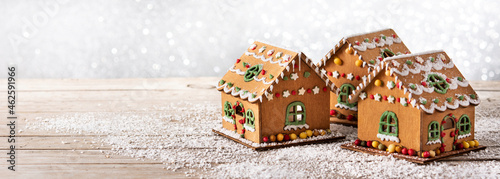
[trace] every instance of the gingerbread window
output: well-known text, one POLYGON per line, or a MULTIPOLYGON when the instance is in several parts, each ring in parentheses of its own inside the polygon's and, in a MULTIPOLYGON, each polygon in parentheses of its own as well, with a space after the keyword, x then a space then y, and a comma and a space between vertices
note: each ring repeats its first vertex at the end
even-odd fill
POLYGON ((285 125, 301 125, 305 124, 306 120, 306 111, 305 106, 302 102, 296 101, 297 102, 293 102, 288 105, 286 113, 286 120, 285 125))
POLYGON ((236 105, 235 111, 236 115, 238 115, 244 117, 245 117, 244 108, 243 104, 239 102, 236 102, 235 106, 236 105))
POLYGON ((435 121, 433 121, 429 124, 428 131, 429 135, 428 138, 429 141, 433 141, 439 139, 440 134, 439 136, 440 131, 439 128, 439 123, 435 121))
POLYGON ((231 106, 231 103, 227 101, 224 103, 224 114, 225 116, 230 118, 234 113, 234 111, 231 106))
POLYGON ((255 119, 254 112, 250 109, 249 108, 246 112, 245 128, 246 127, 255 128, 255 119))
POLYGON ((390 111, 385 111, 382 115, 380 119, 379 126, 379 134, 389 135, 390 136, 398 136, 398 120, 395 113, 390 111))
POLYGON ((348 83, 345 84, 341 85, 339 94, 337 100, 338 103, 341 104, 345 105, 349 107, 353 107, 357 104, 355 103, 349 103, 349 95, 351 95, 353 90, 356 88, 352 85, 348 83))
POLYGON ((471 130, 471 128, 470 119, 468 115, 465 114, 461 116, 458 122, 457 126, 459 130, 459 135, 469 134, 471 130))
POLYGON ((449 87, 449 84, 440 76, 436 74, 429 74, 427 80, 428 81, 430 85, 434 87, 434 91, 442 94, 446 93, 449 87))

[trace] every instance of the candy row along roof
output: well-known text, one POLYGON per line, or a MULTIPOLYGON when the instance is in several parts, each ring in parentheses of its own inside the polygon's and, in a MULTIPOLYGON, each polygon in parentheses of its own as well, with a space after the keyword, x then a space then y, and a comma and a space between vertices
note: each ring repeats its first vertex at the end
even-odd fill
POLYGON ((358 55, 359 59, 364 61, 363 67, 369 66, 368 71, 369 72, 375 67, 385 58, 384 53, 390 54, 390 56, 405 54, 410 53, 409 49, 405 46, 401 39, 398 36, 393 29, 386 29, 382 30, 361 34, 357 34, 345 37, 338 42, 333 49, 328 52, 322 60, 322 64, 319 66, 324 66, 328 60, 332 59, 333 56, 337 53, 339 49, 345 45, 348 45, 354 49, 354 55, 358 55), (387 49, 390 51, 383 51, 387 49), (392 51, 388 49, 392 49, 392 51))
POLYGON ((332 90, 336 90, 335 85, 324 75, 320 75, 319 68, 314 65, 311 59, 307 58, 303 53, 278 47, 264 43, 255 41, 247 50, 235 63, 222 78, 216 86, 218 90, 242 99, 246 99, 250 102, 260 101, 261 103, 264 95, 271 93, 273 89, 273 85, 278 84, 283 77, 284 72, 293 71, 296 64, 300 66, 299 61, 302 61, 310 67, 317 74, 318 74, 328 87, 332 90))
POLYGON ((410 54, 387 58, 378 66, 374 70, 363 83, 359 84, 349 97, 353 101, 357 101, 358 96, 373 80, 381 71, 389 70, 391 76, 394 75, 395 81, 384 82, 385 87, 390 89, 394 88, 402 90, 407 96, 406 101, 402 100, 403 104, 407 102, 412 106, 422 110, 428 113, 432 113, 436 110, 441 111, 448 109, 455 109, 461 106, 478 105, 480 101, 477 94, 444 51, 433 51, 414 54, 410 54))

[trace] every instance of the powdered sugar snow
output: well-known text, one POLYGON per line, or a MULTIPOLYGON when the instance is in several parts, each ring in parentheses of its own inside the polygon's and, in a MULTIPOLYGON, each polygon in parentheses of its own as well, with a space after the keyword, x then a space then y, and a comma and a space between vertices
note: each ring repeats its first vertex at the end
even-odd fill
POLYGON ((433 163, 426 165, 419 165, 387 156, 377 156, 341 149, 339 145, 356 139, 357 133, 356 128, 332 124, 331 130, 346 135, 346 140, 331 143, 290 147, 259 152, 254 151, 233 141, 213 133, 211 129, 221 125, 220 108, 218 103, 193 104, 185 102, 156 107, 137 112, 117 112, 77 113, 29 119, 26 127, 33 130, 43 130, 74 134, 101 134, 94 138, 95 142, 112 146, 111 154, 128 156, 140 159, 152 159, 164 162, 168 170, 185 169, 187 176, 215 176, 223 178, 232 177, 270 178, 293 177, 301 178, 306 177, 373 177, 377 178, 400 177, 433 177, 444 178, 487 177, 500 177, 500 135, 500 115, 494 112, 499 107, 491 108, 477 108, 476 131, 475 135, 482 145, 490 146, 485 150, 471 153, 465 156, 454 157, 446 161, 433 163), (452 160, 458 158, 471 161, 465 162, 452 160))

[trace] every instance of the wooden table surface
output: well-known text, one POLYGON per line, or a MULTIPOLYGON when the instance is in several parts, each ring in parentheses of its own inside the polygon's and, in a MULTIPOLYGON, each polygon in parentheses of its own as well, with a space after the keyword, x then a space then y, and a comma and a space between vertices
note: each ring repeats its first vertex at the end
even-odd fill
MULTIPOLYGON (((19 79, 17 84, 18 98, 16 111, 19 117, 16 128, 24 130, 17 137, 16 172, 7 171, 7 155, 8 149, 7 136, 8 132, 6 116, 7 107, 1 111, 2 122, 0 124, 0 178, 7 177, 33 178, 42 176, 49 177, 110 177, 117 178, 128 177, 149 178, 172 177, 185 177, 184 170, 171 171, 164 169, 165 165, 161 162, 147 159, 143 160, 122 156, 107 156, 100 151, 111 150, 111 146, 107 145, 96 147, 95 143, 85 142, 65 144, 60 141, 72 141, 76 139, 83 141, 91 141, 94 134, 71 134, 57 133, 53 131, 37 131, 24 128, 27 119, 31 119, 41 116, 63 114, 79 112, 91 112, 136 111, 156 105, 175 102, 179 100, 197 102, 218 102, 221 94, 215 90, 213 85, 220 79, 216 77, 202 77, 198 78, 137 79, 19 79)), ((500 82, 486 82, 474 81, 470 84, 476 90, 482 101, 481 105, 490 106, 500 106, 500 82)), ((0 80, 1 85, 7 84, 6 80, 0 80)), ((5 85, 0 93, 6 94, 5 85)))

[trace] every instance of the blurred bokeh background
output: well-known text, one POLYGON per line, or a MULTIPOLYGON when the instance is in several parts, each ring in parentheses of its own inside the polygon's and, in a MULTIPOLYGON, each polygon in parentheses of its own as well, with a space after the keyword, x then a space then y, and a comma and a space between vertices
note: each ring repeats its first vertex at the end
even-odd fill
MULTIPOLYGON (((393 28, 403 40, 412 52, 440 49, 444 49, 469 80, 500 80, 500 9, 500 1, 483 0, 471 1, 439 1, 431 0, 409 1, 382 1, 378 0, 362 1, 355 0, 337 1, 258 1, 204 1, 90 0, 81 1, 55 0, 0 0, 0 59, 5 65, 10 63, 17 64, 20 77, 29 78, 143 78, 183 77, 204 76, 222 76, 226 71, 254 40, 259 40, 301 51, 317 62, 344 36, 387 28, 393 28)), ((0 76, 5 77, 3 72, 0 76)))

